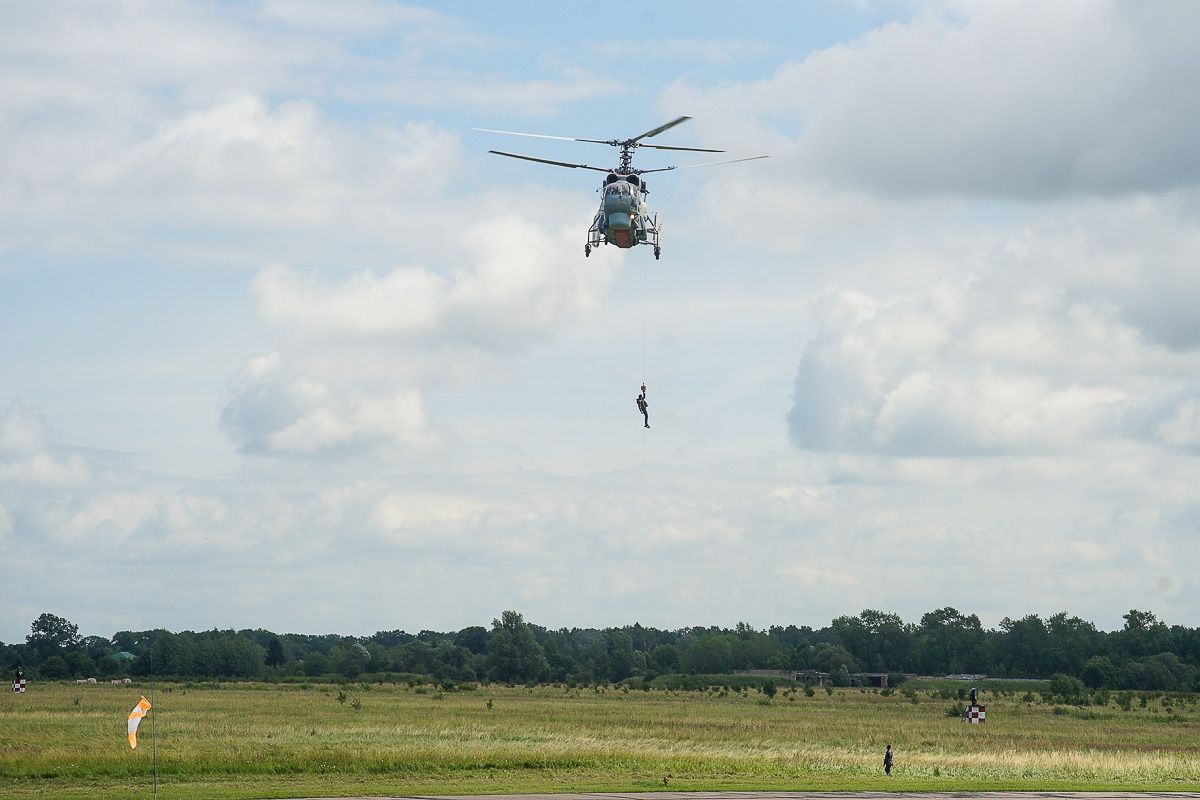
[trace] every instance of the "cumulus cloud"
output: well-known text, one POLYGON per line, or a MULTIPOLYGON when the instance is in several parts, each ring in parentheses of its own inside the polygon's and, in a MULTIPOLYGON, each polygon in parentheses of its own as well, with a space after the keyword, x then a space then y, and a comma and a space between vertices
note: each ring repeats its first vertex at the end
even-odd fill
POLYGON ((1200 8, 1183 0, 1164 4, 1090 3, 959 3, 928 7, 907 24, 887 24, 852 42, 832 47, 782 67, 767 81, 708 90, 677 84, 668 94, 673 103, 696 109, 698 123, 714 141, 740 143, 746 151, 773 152, 778 178, 896 196, 949 193, 980 197, 1040 198, 1085 194, 1115 195, 1193 186, 1200 180, 1200 160, 1192 144, 1200 135, 1200 109, 1188 100, 1188 88, 1200 80, 1200 60, 1186 32, 1200 22, 1200 8))
POLYGON ((243 265, 284 257, 362 259, 365 264, 398 249, 435 253, 465 227, 478 200, 445 197, 445 187, 461 175, 463 155, 458 135, 432 124, 412 105, 545 113, 558 105, 619 90, 616 82, 576 70, 517 82, 434 66, 457 49, 496 44, 461 22, 429 10, 383 2, 356 2, 332 15, 319 4, 274 4, 235 10, 173 0, 146 7, 117 3, 78 3, 52 9, 36 3, 18 4, 7 15, 0 42, 13 67, 0 77, 0 147, 11 156, 0 163, 0 249, 35 244, 85 251, 159 247, 175 258, 219 257, 243 265), (395 54, 359 53, 356 34, 396 35, 395 54), (366 103, 373 111, 351 121, 334 119, 327 108, 366 103))
MULTIPOLYGON (((1122 262, 1121 251, 1137 248, 1133 239, 1116 248, 1095 246, 1084 225, 1068 235, 1049 222, 1048 229, 1023 232, 972 266, 943 261, 939 280, 923 291, 831 289, 816 297, 811 308, 818 331, 806 346, 794 382, 794 404, 788 418, 791 440, 802 448, 935 455, 1061 451, 1122 436, 1153 437, 1146 425, 1156 425, 1157 437, 1179 444, 1187 441, 1190 418, 1186 401, 1166 420, 1161 407, 1196 377, 1200 364, 1197 352, 1171 350, 1131 322, 1124 273, 1106 273, 1105 260, 1122 262)), ((1141 272, 1171 274, 1175 264, 1142 258, 1141 272)), ((939 262, 937 251, 911 241, 917 257, 939 262)), ((1187 248, 1191 235, 1181 232, 1173 240, 1187 248)))
POLYGON ((245 453, 298 456, 359 454, 381 448, 422 449, 437 446, 438 436, 431 431, 424 404, 417 389, 393 389, 387 393, 370 394, 363 390, 332 391, 327 385, 293 374, 279 352, 252 358, 234 381, 231 398, 221 414, 221 424, 245 453))
POLYGON ((488 351, 512 349, 552 335, 557 325, 593 310, 617 274, 619 260, 603 250, 587 261, 579 257, 577 218, 573 214, 556 220, 548 207, 545 214, 532 219, 507 213, 470 224, 463 235, 466 250, 462 264, 443 275, 428 268, 400 266, 382 275, 363 272, 335 284, 314 273, 302 273, 284 264, 269 265, 259 273, 250 287, 264 320, 317 337, 424 342, 433 345, 463 345, 488 351), (538 218, 557 226, 548 231, 538 218))
POLYGON ((87 463, 77 454, 56 446, 58 435, 41 412, 15 400, 0 418, 0 483, 7 482, 12 485, 27 484, 52 489, 80 484, 91 478, 91 470, 87 463))

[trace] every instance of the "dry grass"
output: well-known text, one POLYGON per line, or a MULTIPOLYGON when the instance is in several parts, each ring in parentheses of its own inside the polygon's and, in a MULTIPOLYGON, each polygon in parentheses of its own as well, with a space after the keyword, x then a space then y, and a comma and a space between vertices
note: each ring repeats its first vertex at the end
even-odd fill
POLYGON ((1200 783, 1200 743, 1194 706, 1092 710, 1096 718, 1052 714, 1051 708, 988 696, 989 721, 976 727, 944 716, 949 701, 844 691, 832 695, 777 697, 768 704, 753 690, 745 696, 687 692, 636 692, 492 687, 442 696, 398 686, 316 688, 249 686, 160 688, 134 751, 124 741, 125 718, 144 688, 36 684, 27 694, 0 701, 0 797, 118 797, 150 784, 155 732, 160 786, 169 785, 171 797, 273 797, 350 794, 419 794, 654 790, 664 774, 672 776, 671 789, 903 789, 907 790, 1004 789, 1179 789, 1200 783), (882 751, 888 742, 897 750, 894 778, 881 776, 882 751))

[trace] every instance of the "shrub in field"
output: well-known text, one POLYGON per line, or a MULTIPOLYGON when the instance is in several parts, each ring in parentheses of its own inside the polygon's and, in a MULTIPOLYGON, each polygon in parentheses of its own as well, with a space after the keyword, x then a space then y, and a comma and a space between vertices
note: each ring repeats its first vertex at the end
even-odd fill
POLYGON ((965 714, 965 705, 961 702, 956 701, 948 707, 945 712, 945 716, 952 718, 962 718, 965 714))
POLYGON ((1061 673, 1056 673, 1052 677, 1046 689, 1042 692, 1047 702, 1056 700, 1061 702, 1079 704, 1086 695, 1086 691, 1082 682, 1075 678, 1061 673))

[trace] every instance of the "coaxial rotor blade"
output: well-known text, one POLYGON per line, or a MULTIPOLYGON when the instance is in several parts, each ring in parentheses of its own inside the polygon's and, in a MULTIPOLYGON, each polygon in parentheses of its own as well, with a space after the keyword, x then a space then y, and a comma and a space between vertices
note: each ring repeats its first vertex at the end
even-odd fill
POLYGON ((724 150, 700 148, 673 146, 666 146, 638 143, 638 147, 665 150, 689 151, 698 152, 711 152, 716 153, 725 152, 724 150))
POLYGON ((527 133, 503 131, 499 130, 471 128, 472 130, 482 132, 487 132, 538 138, 572 141, 592 141, 590 140, 583 140, 566 137, 527 133))
POLYGON ((489 153, 547 164, 570 168, 581 168, 603 172, 609 172, 612 170, 592 166, 584 164, 576 164, 510 153, 501 151, 490 150, 489 153))
POLYGON ((644 138, 651 138, 691 118, 690 116, 682 116, 674 120, 629 140, 630 144, 644 138))
POLYGON ((763 155, 759 156, 730 160, 726 161, 674 166, 662 168, 643 170, 637 170, 638 174, 644 174, 679 169, 703 167, 743 162, 746 161, 762 159, 771 157, 768 155, 763 155))

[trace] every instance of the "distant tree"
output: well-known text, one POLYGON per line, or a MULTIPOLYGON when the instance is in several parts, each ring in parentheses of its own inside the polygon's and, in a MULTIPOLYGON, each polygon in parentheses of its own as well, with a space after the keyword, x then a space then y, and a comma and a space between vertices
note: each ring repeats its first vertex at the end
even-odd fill
POLYGON ((1051 647, 1046 655, 1048 670, 1052 672, 1061 672, 1074 675, 1079 673, 1090 656, 1100 651, 1103 646, 1103 638, 1092 623, 1073 616, 1068 616, 1066 612, 1061 612, 1050 617, 1046 623, 1051 647))
POLYGON ((85 678, 90 677, 94 677, 96 673, 96 663, 91 659, 81 650, 68 651, 64 658, 72 676, 85 678))
POLYGON ((1144 672, 1142 689, 1162 691, 1191 691, 1195 679, 1196 668, 1182 662, 1174 653, 1165 652, 1143 658, 1141 662, 1144 672))
POLYGON ((267 651, 265 659, 265 665, 269 667, 276 667, 284 665, 287 660, 282 643, 278 637, 272 637, 267 647, 267 651))
POLYGON ((96 659, 96 664, 97 670, 102 677, 110 677, 117 674, 120 670, 120 664, 114 656, 106 654, 96 659))
POLYGON ((1045 668, 1043 654, 1049 650, 1049 632, 1039 615, 1033 614, 1016 621, 1006 617, 1000 623, 1000 632, 996 637, 997 657, 1004 668, 1005 673, 1010 675, 1041 676, 1051 674, 1045 668))
POLYGON ((610 630, 607 636, 609 656, 607 678, 614 683, 621 681, 630 676, 633 662, 633 648, 632 637, 623 630, 610 630))
POLYGON ((1094 689, 1112 689, 1117 688, 1119 681, 1119 671, 1106 656, 1094 656, 1086 662, 1080 674, 1080 678, 1085 685, 1094 689))
POLYGON ((841 646, 832 645, 828 643, 822 643, 813 649, 812 661, 818 669, 832 674, 844 665, 848 671, 858 671, 858 665, 851 653, 841 646))
POLYGON ((72 674, 70 668, 64 658, 58 655, 54 655, 45 660, 40 666, 38 671, 43 678, 50 680, 60 680, 70 678, 72 674))
POLYGON ((196 649, 190 637, 182 634, 174 634, 164 629, 149 632, 152 637, 152 644, 141 652, 130 666, 131 674, 142 676, 153 674, 167 676, 190 676, 198 674, 196 669, 195 660, 196 649))
POLYGON ((946 607, 923 615, 917 632, 923 641, 922 671, 942 673, 958 673, 980 666, 979 650, 984 640, 984 633, 979 619, 975 614, 963 615, 954 608, 946 607))
POLYGON ((89 636, 81 639, 80 644, 86 651, 88 657, 92 659, 96 659, 105 654, 113 654, 111 641, 103 637, 97 636, 89 636))
POLYGON ((31 632, 26 638, 26 643, 43 659, 58 655, 79 644, 78 626, 65 619, 49 613, 43 613, 31 624, 31 632))
POLYGON ((846 665, 842 664, 836 671, 832 672, 829 679, 834 686, 841 687, 846 687, 851 685, 851 677, 848 669, 846 665))
POLYGON ((1153 613, 1135 610, 1131 610, 1124 616, 1125 624, 1122 630, 1114 634, 1118 648, 1130 658, 1137 659, 1170 651, 1174 643, 1174 639, 1166 625, 1158 621, 1153 613))
POLYGON ((546 638, 543 647, 545 656, 549 666, 549 680, 556 682, 564 682, 577 671, 579 666, 569 653, 564 652, 560 649, 557 637, 551 636, 546 638))
POLYGON ((112 637, 113 645, 117 652, 128 652, 136 656, 140 653, 141 647, 138 640, 138 636, 135 632, 129 631, 120 631, 112 637))
POLYGON ((835 634, 837 643, 851 654, 859 664, 881 671, 906 668, 909 664, 913 626, 906 626, 898 615, 867 609, 857 617, 840 617, 833 620, 831 626, 835 634))
POLYGON ((488 630, 481 626, 471 626, 461 630, 454 636, 454 645, 466 648, 476 655, 483 655, 487 652, 488 630))
POLYGON ((648 666, 662 674, 677 673, 680 669, 680 655, 679 650, 674 644, 664 644, 657 647, 650 655, 648 661, 648 666))
POLYGON ((681 655, 682 666, 684 671, 690 674, 727 674, 732 667, 729 641, 724 635, 717 633, 705 633, 697 638, 681 655))
POLYGON ((365 670, 371 658, 370 654, 366 647, 360 643, 355 642, 348 647, 339 665, 339 669, 345 677, 355 678, 365 670))
POLYGON ((329 673, 331 670, 329 659, 325 654, 318 652, 313 652, 304 661, 303 668, 306 675, 310 677, 317 677, 329 673))
POLYGON ((549 668, 543 650, 518 612, 505 610, 500 619, 493 620, 493 630, 488 642, 487 669, 493 680, 514 683, 523 683, 539 679, 549 668))

